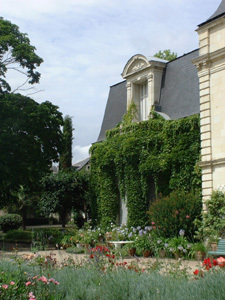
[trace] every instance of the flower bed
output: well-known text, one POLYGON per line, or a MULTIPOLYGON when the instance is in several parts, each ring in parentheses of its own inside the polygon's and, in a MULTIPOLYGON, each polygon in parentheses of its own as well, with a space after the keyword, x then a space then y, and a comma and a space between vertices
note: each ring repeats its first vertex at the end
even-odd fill
POLYGON ((1 260, 0 265, 1 274, 0 279, 0 300, 17 300, 15 299, 28 300, 66 300, 71 299, 90 300, 94 299, 109 300, 121 300, 125 299, 134 300, 140 299, 163 300, 172 300, 176 299, 193 300, 199 299, 212 300, 223 299, 225 292, 224 279, 225 281, 225 258, 220 258, 216 260, 208 259, 203 262, 204 276, 200 273, 189 276, 185 269, 180 268, 180 261, 167 266, 162 273, 161 263, 156 261, 154 263, 147 265, 145 269, 139 267, 137 263, 130 264, 125 260, 121 261, 106 247, 97 245, 96 247, 90 249, 89 258, 85 261, 80 263, 70 260, 65 261, 58 265, 54 257, 50 255, 45 257, 35 254, 28 255, 22 258, 16 256, 11 261, 1 260))

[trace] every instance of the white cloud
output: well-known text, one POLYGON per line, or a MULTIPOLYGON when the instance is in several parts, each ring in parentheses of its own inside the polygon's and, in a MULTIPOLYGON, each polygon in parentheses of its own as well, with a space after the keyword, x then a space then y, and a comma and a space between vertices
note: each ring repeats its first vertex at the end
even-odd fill
POLYGON ((89 150, 91 146, 92 145, 84 146, 83 147, 79 145, 73 147, 73 160, 74 162, 78 162, 84 159, 89 157, 89 150))
MULTIPOLYGON (((37 48, 37 53, 45 60, 40 69, 42 75, 40 84, 36 88, 44 91, 33 96, 37 102, 48 100, 59 106, 60 111, 73 117, 75 150, 74 161, 81 159, 75 156, 80 154, 87 146, 96 141, 100 128, 105 108, 109 86, 123 80, 120 74, 129 58, 135 54, 140 53, 147 55, 153 55, 160 50, 169 49, 181 55, 198 48, 198 36, 195 30, 198 24, 206 20, 217 8, 221 1, 189 0, 123 0, 41 0, 37 1, 25 0, 1 0, 1 15, 20 27, 21 32, 27 32, 32 44, 37 48)), ((13 77, 13 82, 18 85, 18 80, 13 77)))

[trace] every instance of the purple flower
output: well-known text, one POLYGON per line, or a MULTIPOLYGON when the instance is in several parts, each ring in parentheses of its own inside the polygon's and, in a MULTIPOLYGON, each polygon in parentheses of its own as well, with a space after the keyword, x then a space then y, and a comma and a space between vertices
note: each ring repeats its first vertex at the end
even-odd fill
POLYGON ((132 237, 132 233, 131 231, 128 235, 129 238, 132 237))
POLYGON ((139 236, 142 236, 143 234, 143 230, 140 230, 139 232, 139 236))

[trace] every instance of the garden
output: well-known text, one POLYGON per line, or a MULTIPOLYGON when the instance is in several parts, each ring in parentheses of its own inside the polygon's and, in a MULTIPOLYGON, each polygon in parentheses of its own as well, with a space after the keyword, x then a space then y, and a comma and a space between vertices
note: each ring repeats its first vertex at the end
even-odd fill
MULTIPOLYGON (((149 225, 143 227, 139 226, 118 226, 112 223, 105 227, 92 225, 88 222, 81 228, 76 227, 39 229, 27 230, 16 229, 16 217, 13 217, 14 222, 10 224, 7 218, 7 225, 0 217, 0 223, 5 232, 1 232, 1 241, 26 241, 30 246, 30 254, 22 255, 16 248, 12 249, 10 256, 3 255, 0 264, 1 275, 0 284, 0 299, 40 299, 44 300, 51 299, 104 299, 207 299, 212 300, 224 299, 225 259, 221 257, 214 258, 206 256, 212 241, 218 241, 224 234, 224 220, 220 218, 224 205, 225 198, 224 187, 213 193, 212 198, 208 202, 208 211, 204 216, 204 220, 198 213, 192 226, 188 223, 192 213, 184 211, 184 220, 180 219, 183 229, 177 219, 177 215, 181 213, 178 206, 185 201, 174 201, 175 195, 160 200, 167 202, 167 211, 176 204, 175 214, 171 218, 173 229, 167 219, 167 228, 172 231, 164 230, 165 224, 159 225, 159 218, 153 221, 155 209, 158 214, 158 208, 160 201, 154 203, 154 207, 149 214, 149 225), (73 255, 57 262, 54 252, 48 251, 41 255, 41 250, 47 250, 51 246, 73 255), (189 260, 201 260, 196 269, 191 271, 182 263, 189 260), (115 248, 114 241, 126 242, 121 247, 115 248), (175 231, 179 231, 177 235, 173 235, 175 231), (8 228, 14 225, 14 229, 8 228)), ((195 203, 197 198, 191 197, 195 203)), ((191 201, 190 206, 194 206, 191 201)))
POLYGON ((8 259, 1 259, 0 264, 1 273, 0 286, 0 298, 5 300, 10 299, 41 299, 45 300, 50 299, 78 299, 82 300, 89 299, 153 299, 181 299, 194 300, 199 299, 214 300, 223 299, 225 290, 224 282, 225 276, 225 259, 221 257, 216 259, 208 258, 203 261, 201 266, 191 274, 186 268, 182 268, 181 260, 173 261, 164 265, 161 259, 157 259, 153 261, 146 259, 145 266, 140 267, 138 261, 129 262, 129 259, 125 255, 121 260, 121 254, 116 253, 109 247, 96 245, 94 248, 85 249, 86 255, 82 261, 67 259, 58 263, 53 253, 44 256, 36 253, 20 256, 16 252, 8 259))

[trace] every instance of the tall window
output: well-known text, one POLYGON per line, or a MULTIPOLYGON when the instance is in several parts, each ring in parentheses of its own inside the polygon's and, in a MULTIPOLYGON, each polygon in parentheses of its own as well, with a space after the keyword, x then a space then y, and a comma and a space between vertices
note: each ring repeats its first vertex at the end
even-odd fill
POLYGON ((145 83, 140 85, 140 121, 147 120, 148 118, 149 113, 148 96, 148 89, 147 82, 145 83))

